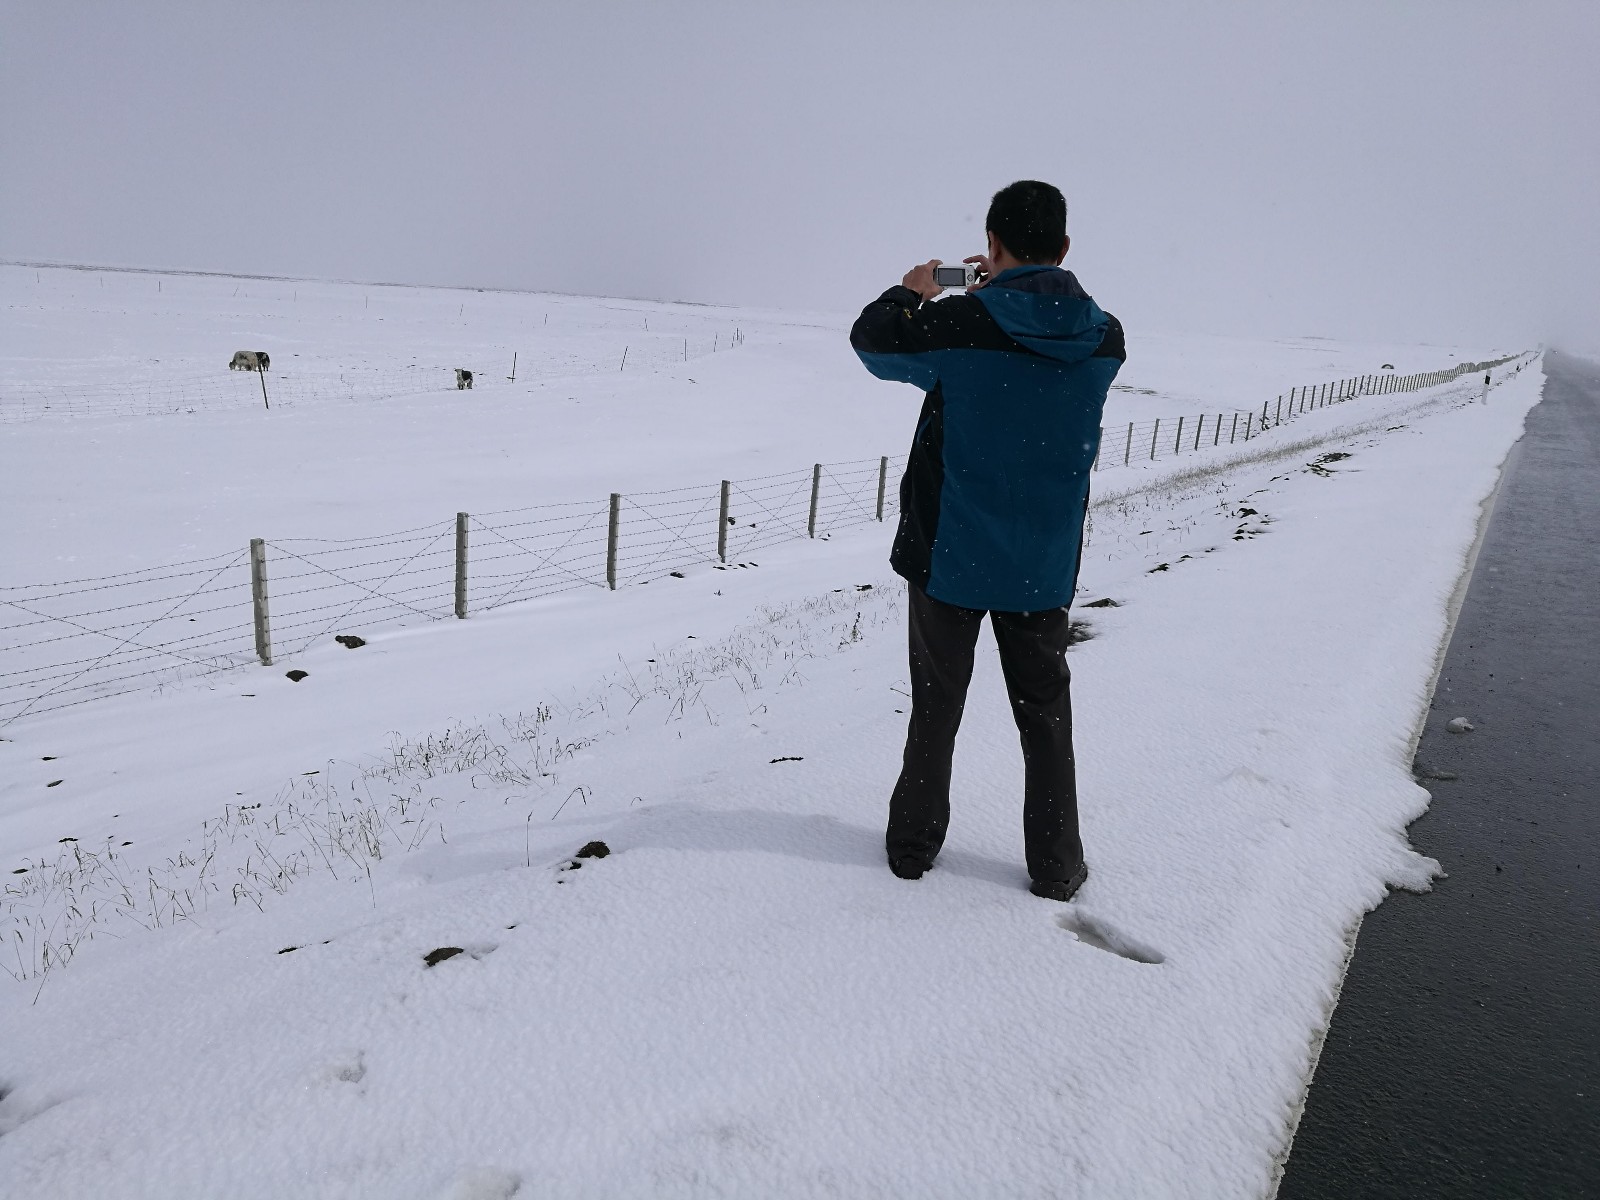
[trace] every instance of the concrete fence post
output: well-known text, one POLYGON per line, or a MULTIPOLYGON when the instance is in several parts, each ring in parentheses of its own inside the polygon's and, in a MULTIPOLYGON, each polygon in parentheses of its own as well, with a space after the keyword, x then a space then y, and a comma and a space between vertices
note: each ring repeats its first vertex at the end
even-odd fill
POLYGON ((876 520, 881 523, 883 519, 886 489, 888 462, 888 456, 882 456, 880 461, 876 508, 876 520))
POLYGON ((606 567, 607 586, 611 590, 616 590, 617 582, 617 560, 621 494, 614 493, 610 495, 606 567))
POLYGON ((255 538, 250 541, 251 588, 255 647, 258 658, 263 666, 272 666, 272 658, 264 539, 255 538))
POLYGON ((1131 444, 1133 439, 1134 429, 1134 423, 1130 422, 1128 426, 1124 460, 1124 466, 1128 465, 1131 457, 1131 444))
POLYGON ((729 521, 730 481, 724 480, 720 484, 720 494, 717 541, 717 554, 719 562, 726 563, 727 559, 726 554, 727 532, 729 521))
POLYGON ((822 464, 814 464, 810 497, 808 521, 808 537, 815 538, 816 534, 816 525, 822 468, 822 464))
POLYGON ((455 541, 454 614, 458 619, 466 619, 467 613, 468 515, 465 511, 456 514, 455 541))

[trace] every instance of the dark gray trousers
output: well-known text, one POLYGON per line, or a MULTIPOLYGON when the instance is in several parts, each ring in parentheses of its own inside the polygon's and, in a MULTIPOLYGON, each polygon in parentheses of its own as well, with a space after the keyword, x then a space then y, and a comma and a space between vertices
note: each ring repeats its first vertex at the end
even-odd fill
MULTIPOLYGON (((1082 861, 1071 725, 1070 676, 1065 657, 1070 627, 1066 608, 1030 613, 990 612, 1015 723, 1020 733, 1025 766, 1023 821, 1029 874, 1036 881, 1068 880, 1082 861)), ((946 604, 909 584, 909 640, 912 705, 902 771, 891 798, 885 850, 892 861, 907 858, 927 867, 940 851, 949 825, 951 769, 954 745, 973 668, 975 644, 985 612, 946 604)))

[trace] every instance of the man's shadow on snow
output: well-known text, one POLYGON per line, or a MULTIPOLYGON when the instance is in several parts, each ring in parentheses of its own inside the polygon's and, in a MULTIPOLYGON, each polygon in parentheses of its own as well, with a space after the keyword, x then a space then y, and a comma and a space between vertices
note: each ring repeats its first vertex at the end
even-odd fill
MULTIPOLYGON (((626 839, 619 837, 615 849, 651 848, 701 852, 754 851, 831 864, 888 871, 882 831, 847 823, 831 816, 752 809, 711 809, 679 804, 637 811, 628 825, 626 839)), ((1028 880, 1020 863, 999 860, 965 850, 946 847, 935 862, 935 872, 985 881, 1011 889, 1028 880)))

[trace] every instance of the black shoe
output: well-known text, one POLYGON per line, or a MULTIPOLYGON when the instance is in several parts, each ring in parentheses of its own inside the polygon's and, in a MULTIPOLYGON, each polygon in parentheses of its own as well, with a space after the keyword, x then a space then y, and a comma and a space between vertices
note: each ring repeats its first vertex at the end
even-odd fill
POLYGON ((1071 900, 1089 876, 1085 862, 1066 880, 1034 880, 1030 886, 1031 893, 1037 897, 1063 902, 1071 900))
POLYGON ((928 868, 926 864, 912 857, 907 856, 889 860, 889 865, 892 872, 899 878, 907 880, 919 880, 928 868))

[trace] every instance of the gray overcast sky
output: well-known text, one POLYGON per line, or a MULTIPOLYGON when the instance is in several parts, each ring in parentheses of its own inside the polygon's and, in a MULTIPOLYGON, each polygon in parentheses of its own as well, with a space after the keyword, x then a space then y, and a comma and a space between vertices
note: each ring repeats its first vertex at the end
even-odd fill
POLYGON ((1539 337, 1600 350, 1600 3, 938 3, 318 3, 4 3, 0 54, 0 257, 537 289, 790 307, 856 309, 916 260, 977 251, 989 194, 1016 177, 1047 178, 1068 193, 1075 246, 1067 264, 1130 328, 1524 344, 1539 337))

